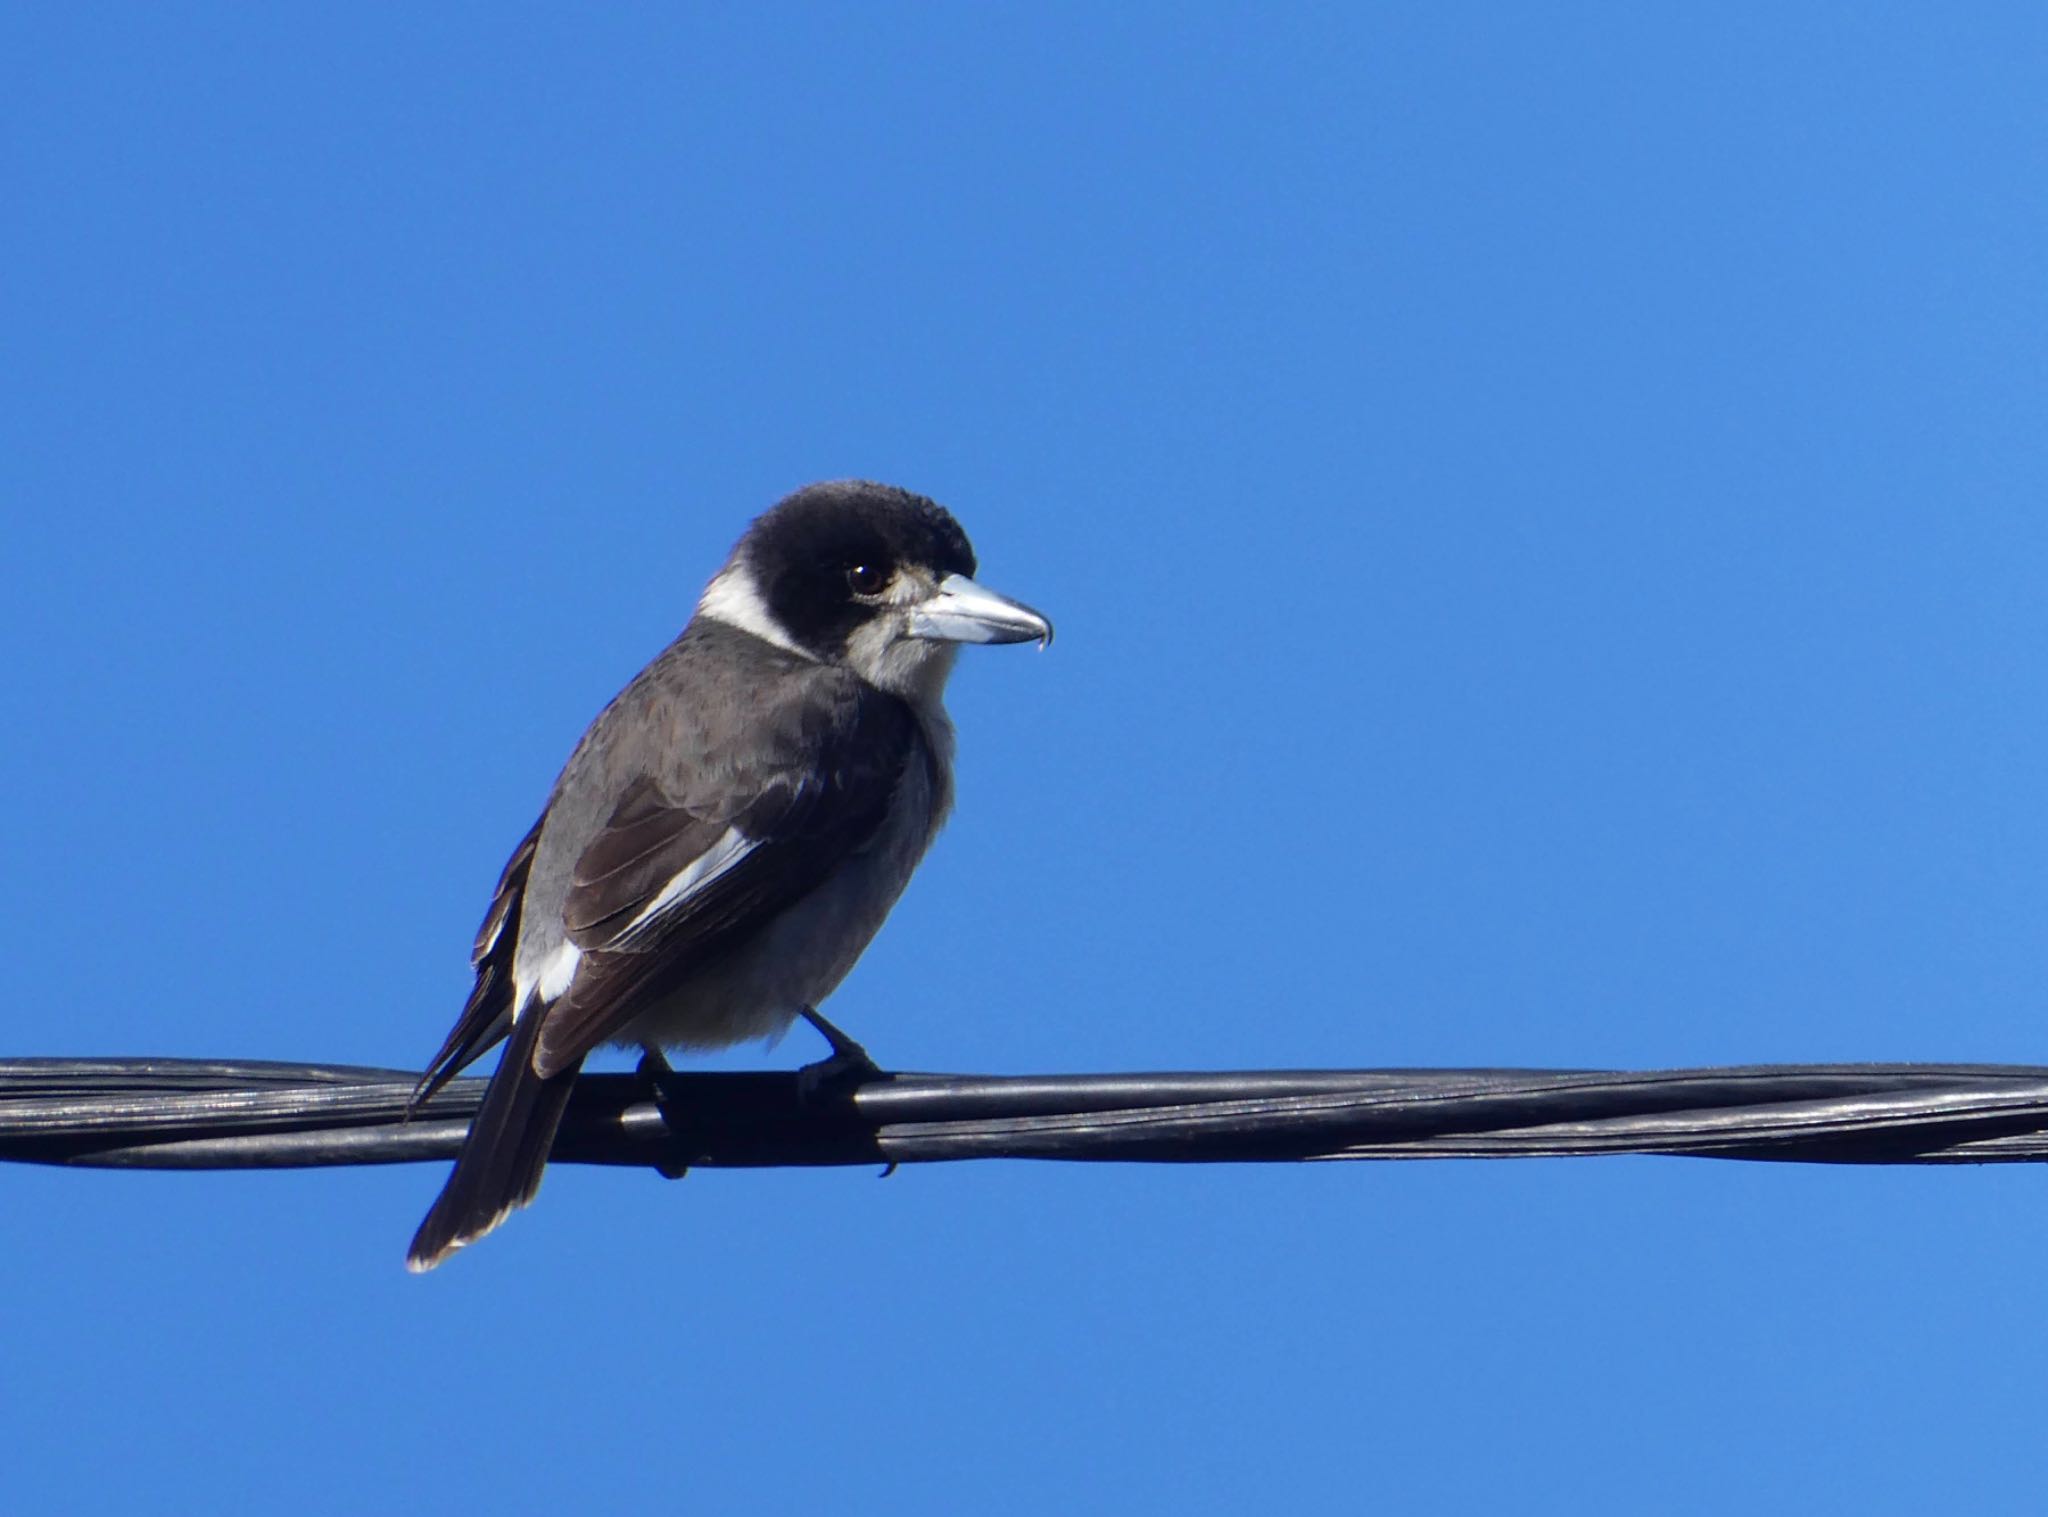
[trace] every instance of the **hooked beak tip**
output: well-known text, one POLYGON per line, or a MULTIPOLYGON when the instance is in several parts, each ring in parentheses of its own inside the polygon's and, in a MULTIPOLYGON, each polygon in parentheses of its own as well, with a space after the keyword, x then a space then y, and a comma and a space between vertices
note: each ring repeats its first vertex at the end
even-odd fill
POLYGON ((988 589, 963 576, 953 574, 940 583, 936 594, 910 612, 911 635, 932 640, 968 643, 1010 643, 1031 641, 1048 647, 1054 634, 1050 620, 1027 605, 988 589))

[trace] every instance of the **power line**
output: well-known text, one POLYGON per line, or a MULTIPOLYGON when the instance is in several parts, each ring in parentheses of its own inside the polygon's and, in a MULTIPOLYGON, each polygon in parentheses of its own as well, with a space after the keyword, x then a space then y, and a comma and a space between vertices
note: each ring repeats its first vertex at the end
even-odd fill
MULTIPOLYGON (((2004 1065, 1845 1064, 1656 1071, 1392 1070, 1013 1076, 886 1074, 851 1087, 809 1091, 798 1073, 681 1073, 664 1079, 665 1100, 639 1075, 592 1074, 579 1079, 552 1161, 657 1167, 888 1164, 995 1158, 1160 1162, 1550 1157, 1629 1153, 1779 1161, 1879 1164, 2048 1160, 2048 1068, 2004 1065)), ((225 1169, 412 1162, 452 1158, 483 1092, 484 1080, 459 1079, 408 1115, 414 1072, 317 1064, 136 1058, 0 1060, 0 1160, 103 1167, 225 1169)))

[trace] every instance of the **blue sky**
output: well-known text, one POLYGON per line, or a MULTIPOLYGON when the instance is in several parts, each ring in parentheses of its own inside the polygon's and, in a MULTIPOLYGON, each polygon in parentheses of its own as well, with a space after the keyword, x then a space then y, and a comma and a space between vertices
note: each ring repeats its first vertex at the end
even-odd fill
MULTIPOLYGON (((2048 24, 2038 6, 1806 6, 6 7, 0 14, 0 178, 8 205, 0 369, 2 814, 10 1053, 288 1057, 417 1067, 452 1020, 488 887, 588 717, 671 636, 746 518, 805 480, 866 474, 946 500, 974 533, 986 580, 1049 611, 1059 644, 963 658, 959 815, 831 1013, 893 1066, 984 1071, 1404 1065, 1663 1066, 1782 1060, 2042 1060, 2047 918, 2048 24)), ((20 1510, 564 1510, 572 1501, 756 1511, 1216 1511, 1371 1503, 1404 1510, 2022 1509, 2036 1502, 2048 1196, 2031 1170, 1882 1171, 1618 1161, 1188 1169, 987 1164, 869 1173, 553 1173, 537 1207, 430 1278, 399 1266, 441 1167, 217 1176, 0 1171, 7 1479, 20 1510)), ((800 1035, 724 1064, 813 1058, 800 1035)))

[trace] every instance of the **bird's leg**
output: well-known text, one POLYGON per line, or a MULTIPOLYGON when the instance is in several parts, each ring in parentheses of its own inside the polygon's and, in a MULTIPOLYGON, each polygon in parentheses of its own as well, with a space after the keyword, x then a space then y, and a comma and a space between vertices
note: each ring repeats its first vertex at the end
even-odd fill
POLYGON ((863 1067, 869 1072, 879 1074, 880 1070, 863 1046, 827 1019, 813 1007, 807 1005, 799 1008, 799 1016, 806 1021, 826 1040, 832 1051, 832 1059, 863 1067))
MULTIPOLYGON (((798 1072, 800 1099, 807 1104, 839 1094, 851 1094, 853 1089, 870 1080, 885 1078, 885 1074, 863 1047, 810 1006, 803 1006, 798 1011, 826 1040, 834 1052, 827 1059, 802 1067, 798 1072)), ((897 1166, 892 1160, 880 1171, 883 1179, 894 1173, 897 1166)))
POLYGON ((806 1102, 844 1091, 885 1074, 862 1045, 850 1037, 810 1006, 802 1006, 798 1014, 817 1030, 833 1050, 828 1058, 802 1067, 799 1071, 799 1090, 806 1102))
MULTIPOLYGON (((668 1116, 675 1099, 668 1082, 674 1071, 658 1048, 650 1044, 643 1047, 643 1054, 636 1071, 637 1077, 647 1088, 650 1096, 673 1132, 674 1124, 668 1116)), ((688 1172, 687 1165, 672 1156, 656 1161, 655 1168, 663 1177, 672 1180, 683 1178, 688 1172)))

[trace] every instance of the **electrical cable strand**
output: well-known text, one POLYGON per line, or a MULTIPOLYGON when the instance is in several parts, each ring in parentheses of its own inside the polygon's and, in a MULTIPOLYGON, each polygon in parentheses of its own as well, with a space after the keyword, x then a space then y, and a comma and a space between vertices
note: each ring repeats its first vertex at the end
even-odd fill
MULTIPOLYGON (((890 1073, 813 1090, 798 1072, 643 1075, 587 1074, 579 1080, 551 1160, 662 1168, 900 1164, 994 1158, 1183 1163, 1651 1154, 1774 1161, 1876 1164, 2040 1161, 2048 1158, 2048 1068, 2004 1065, 1846 1064, 1737 1067, 1643 1072, 1497 1069, 1294 1071, 1005 1076, 890 1073)), ((0 1061, 0 1160, 93 1167, 227 1169, 417 1162, 453 1158, 487 1082, 459 1078, 413 1109, 414 1071, 264 1061, 33 1058, 0 1061)))

